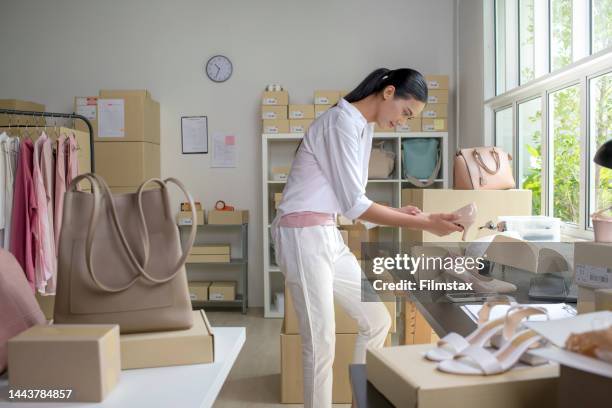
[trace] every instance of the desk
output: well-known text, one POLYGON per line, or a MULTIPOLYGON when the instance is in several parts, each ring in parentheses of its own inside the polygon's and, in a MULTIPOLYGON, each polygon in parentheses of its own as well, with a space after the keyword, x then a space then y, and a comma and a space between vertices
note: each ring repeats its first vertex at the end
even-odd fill
POLYGON ((8 379, 6 374, 0 377, 0 407, 28 408, 85 407, 111 407, 115 408, 130 407, 144 407, 153 408, 158 407, 205 408, 212 407, 246 339, 246 332, 244 327, 218 327, 213 328, 215 339, 215 363, 167 367, 129 370, 122 371, 119 384, 102 403, 74 403, 50 402, 46 403, 34 402, 13 402, 8 399, 8 379))

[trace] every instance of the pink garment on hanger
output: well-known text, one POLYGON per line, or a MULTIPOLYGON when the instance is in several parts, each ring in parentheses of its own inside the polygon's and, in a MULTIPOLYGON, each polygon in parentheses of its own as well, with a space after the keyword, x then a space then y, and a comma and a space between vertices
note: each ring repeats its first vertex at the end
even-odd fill
POLYGON ((59 246, 59 238, 62 221, 63 201, 66 190, 66 157, 64 147, 66 139, 66 135, 60 135, 56 144, 56 156, 54 196, 54 236, 56 255, 58 254, 59 246))
POLYGON ((34 145, 33 176, 34 189, 38 211, 32 221, 32 230, 35 238, 34 242, 35 256, 36 288, 42 294, 55 294, 55 279, 57 263, 54 238, 53 221, 53 206, 50 176, 53 171, 53 161, 50 141, 44 131, 34 145))
POLYGON ((73 179, 77 177, 78 173, 78 159, 77 155, 78 151, 76 140, 74 134, 70 134, 66 140, 66 163, 67 167, 66 172, 66 187, 71 183, 73 179))
POLYGON ((35 290, 35 282, 34 253, 32 228, 31 221, 37 210, 32 174, 33 154, 33 144, 31 140, 26 138, 21 144, 20 148, 19 159, 15 180, 11 226, 11 237, 10 250, 20 264, 33 291, 35 290))

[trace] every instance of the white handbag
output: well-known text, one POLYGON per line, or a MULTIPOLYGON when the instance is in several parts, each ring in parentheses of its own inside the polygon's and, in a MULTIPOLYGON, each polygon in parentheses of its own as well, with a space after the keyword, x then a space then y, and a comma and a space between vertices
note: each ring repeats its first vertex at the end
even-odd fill
POLYGON ((394 169, 395 163, 395 153, 391 151, 384 149, 384 142, 380 142, 372 148, 368 168, 368 177, 372 179, 388 179, 394 169))

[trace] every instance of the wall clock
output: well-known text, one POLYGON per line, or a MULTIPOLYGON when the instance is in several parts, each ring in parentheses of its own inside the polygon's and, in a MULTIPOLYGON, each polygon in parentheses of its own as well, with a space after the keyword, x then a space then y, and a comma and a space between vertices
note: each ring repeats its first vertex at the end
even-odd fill
POLYGON ((231 76, 233 71, 233 67, 231 61, 226 56, 220 55, 215 55, 208 60, 205 67, 206 73, 209 79, 213 81, 218 83, 227 81, 231 76))

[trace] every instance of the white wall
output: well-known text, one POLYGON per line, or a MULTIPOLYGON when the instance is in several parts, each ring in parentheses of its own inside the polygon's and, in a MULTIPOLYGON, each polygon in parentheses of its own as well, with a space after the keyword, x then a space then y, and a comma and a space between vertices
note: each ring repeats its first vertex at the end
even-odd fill
MULTIPOLYGON (((0 0, 0 98, 17 98, 43 102, 49 111, 71 112, 74 95, 96 95, 99 89, 148 89, 161 104, 162 174, 176 176, 185 182, 196 197, 209 209, 218 198, 251 211, 249 291, 251 306, 262 306, 263 296, 261 229, 261 179, 259 99, 264 86, 271 82, 284 84, 294 102, 311 103, 313 89, 346 89, 352 87, 375 67, 412 67, 426 73, 454 74, 454 0, 312 0, 299 2, 279 0, 240 1, 154 0, 0 0), (236 169, 209 169, 210 155, 181 155, 180 115, 208 115, 211 132, 219 130, 237 134, 239 163, 236 169), (202 67, 207 58, 218 53, 227 54, 234 63, 234 75, 226 84, 214 84, 203 76, 202 67)), ((454 106, 451 102, 451 147, 454 143, 454 106)))
POLYGON ((458 0, 457 17, 458 39, 457 51, 458 63, 457 75, 458 91, 457 101, 458 111, 458 123, 457 136, 461 148, 480 146, 484 145, 484 117, 483 113, 484 93, 483 10, 483 2, 489 0, 458 0))

